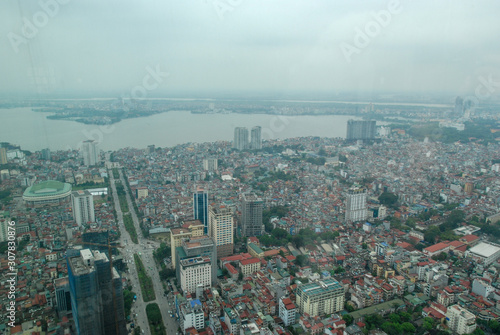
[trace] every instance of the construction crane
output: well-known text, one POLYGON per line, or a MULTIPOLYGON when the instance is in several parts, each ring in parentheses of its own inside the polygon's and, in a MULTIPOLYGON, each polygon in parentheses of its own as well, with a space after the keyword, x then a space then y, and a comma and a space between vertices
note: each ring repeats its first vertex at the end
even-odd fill
POLYGON ((111 245, 108 238, 108 244, 104 244, 87 242, 76 243, 74 244, 85 245, 91 245, 96 246, 107 247, 108 249, 109 262, 110 266, 111 284, 111 288, 113 300, 113 304, 115 315, 115 319, 116 335, 120 335, 119 330, 118 320, 117 309, 116 298, 115 289, 113 283, 113 263, 111 255, 111 249, 114 248, 124 248, 123 246, 119 245, 111 245))

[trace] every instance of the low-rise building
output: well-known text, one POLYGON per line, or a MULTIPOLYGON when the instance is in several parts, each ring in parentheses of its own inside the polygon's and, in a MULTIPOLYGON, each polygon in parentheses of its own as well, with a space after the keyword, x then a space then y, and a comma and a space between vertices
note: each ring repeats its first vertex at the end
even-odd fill
POLYGON ((295 324, 296 311, 296 307, 293 303, 290 298, 286 297, 281 297, 279 301, 279 315, 280 317, 283 321, 285 326, 289 326, 295 324))

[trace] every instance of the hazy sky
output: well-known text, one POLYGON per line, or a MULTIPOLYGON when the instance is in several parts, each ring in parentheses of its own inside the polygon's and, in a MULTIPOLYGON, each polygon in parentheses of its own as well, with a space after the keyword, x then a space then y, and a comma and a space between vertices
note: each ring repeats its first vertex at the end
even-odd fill
MULTIPOLYGON (((314 92, 454 92, 465 95, 472 94, 481 83, 481 78, 500 83, 500 1, 421 1, 243 0, 194 0, 186 1, 72 0, 14 1, 0 1, 0 96, 46 94, 95 95, 130 95, 156 97, 174 95, 180 92, 202 92, 208 96, 215 92, 274 92, 287 93, 299 91, 314 92), (149 75, 159 70, 160 74, 149 75)), ((496 95, 500 90, 500 84, 489 89, 496 95)))

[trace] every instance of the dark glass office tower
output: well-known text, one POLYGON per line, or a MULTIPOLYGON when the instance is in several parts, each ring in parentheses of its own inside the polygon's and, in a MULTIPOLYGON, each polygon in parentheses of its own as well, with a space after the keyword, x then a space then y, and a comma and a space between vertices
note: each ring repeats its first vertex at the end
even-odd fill
POLYGON ((204 227, 204 234, 208 236, 208 191, 202 187, 197 187, 193 197, 194 220, 200 220, 204 227))
POLYGON ((74 256, 74 252, 67 257, 69 286, 71 298, 71 307, 76 327, 76 333, 80 335, 91 335, 126 334, 122 283, 121 279, 115 269, 111 271, 108 257, 104 253, 87 249, 79 250, 79 255, 74 256))

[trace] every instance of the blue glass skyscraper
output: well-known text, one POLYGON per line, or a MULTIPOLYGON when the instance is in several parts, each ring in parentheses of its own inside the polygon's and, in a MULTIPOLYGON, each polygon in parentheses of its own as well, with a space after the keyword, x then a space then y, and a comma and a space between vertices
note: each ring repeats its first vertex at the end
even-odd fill
POLYGON ((204 227, 204 234, 208 236, 208 191, 201 187, 197 187, 193 197, 194 220, 200 220, 204 227))

